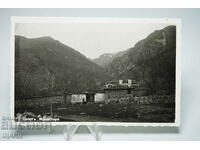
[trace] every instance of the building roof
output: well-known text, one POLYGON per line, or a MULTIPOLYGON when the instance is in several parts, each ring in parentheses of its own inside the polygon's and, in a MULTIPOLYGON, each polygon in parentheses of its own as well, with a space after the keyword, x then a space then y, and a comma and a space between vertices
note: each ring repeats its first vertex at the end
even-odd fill
POLYGON ((136 87, 131 87, 120 85, 114 85, 116 86, 107 87, 109 88, 104 88, 105 92, 107 90, 123 90, 134 89, 136 87))
POLYGON ((102 90, 98 90, 90 91, 92 90, 88 91, 80 92, 75 92, 71 93, 65 92, 66 95, 75 95, 88 94, 93 94, 100 93, 104 93, 104 89, 100 89, 102 90))
POLYGON ((131 87, 120 85, 115 85, 117 86, 113 86, 106 88, 104 88, 104 91, 111 90, 126 90, 130 89, 136 91, 146 90, 150 89, 147 87, 141 86, 143 87, 139 86, 131 86, 131 87))

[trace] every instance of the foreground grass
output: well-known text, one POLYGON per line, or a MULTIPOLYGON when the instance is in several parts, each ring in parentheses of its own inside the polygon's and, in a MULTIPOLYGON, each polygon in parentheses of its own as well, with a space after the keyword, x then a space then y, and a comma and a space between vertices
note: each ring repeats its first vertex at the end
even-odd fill
MULTIPOLYGON (((53 114, 57 116, 63 121, 95 121, 105 122, 103 121, 120 122, 174 122, 175 116, 175 104, 133 104, 111 103, 107 104, 103 103, 91 103, 87 104, 53 104, 53 114)), ((50 114, 50 105, 42 106, 41 105, 35 106, 31 106, 27 105, 26 107, 22 108, 16 108, 16 112, 24 113, 22 112, 27 111, 28 111, 38 115, 50 114)))

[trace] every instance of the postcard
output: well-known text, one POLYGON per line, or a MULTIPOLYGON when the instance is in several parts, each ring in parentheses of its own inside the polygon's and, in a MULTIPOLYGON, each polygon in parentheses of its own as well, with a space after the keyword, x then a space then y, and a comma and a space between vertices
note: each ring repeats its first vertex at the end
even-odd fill
POLYGON ((181 22, 179 19, 123 18, 76 18, 54 17, 11 17, 11 50, 12 54, 11 63, 12 70, 11 77, 11 113, 16 122, 50 122, 57 125, 63 124, 86 125, 125 126, 179 126, 180 122, 180 58, 181 22))

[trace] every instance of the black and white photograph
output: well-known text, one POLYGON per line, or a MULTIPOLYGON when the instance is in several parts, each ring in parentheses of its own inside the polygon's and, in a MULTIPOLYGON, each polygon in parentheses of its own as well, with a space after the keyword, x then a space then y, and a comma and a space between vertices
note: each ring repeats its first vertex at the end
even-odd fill
POLYGON ((110 123, 118 125, 123 124, 133 125, 136 124, 145 125, 146 123, 160 125, 175 125, 179 124, 179 101, 180 103, 179 71, 180 25, 179 20, 175 19, 137 19, 91 18, 27 17, 13 17, 12 34, 11 40, 13 55, 13 74, 12 109, 16 122, 30 122, 89 123, 93 122, 102 123, 110 123))

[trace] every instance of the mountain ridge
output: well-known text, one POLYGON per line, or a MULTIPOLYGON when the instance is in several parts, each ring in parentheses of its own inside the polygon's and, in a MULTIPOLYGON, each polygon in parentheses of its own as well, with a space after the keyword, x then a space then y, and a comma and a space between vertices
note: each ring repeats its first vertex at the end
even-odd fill
POLYGON ((111 75, 113 80, 124 79, 129 78, 135 80, 140 83, 140 85, 149 87, 151 89, 150 93, 155 93, 162 89, 167 91, 167 93, 174 93, 175 87, 175 82, 176 48, 176 26, 168 26, 163 29, 155 31, 149 35, 144 39, 136 43, 134 47, 130 48, 123 56, 116 58, 106 67, 107 72, 111 75))
POLYGON ((154 31, 145 38, 137 42, 134 47, 132 47, 124 51, 120 51, 117 53, 106 53, 93 60, 89 59, 78 51, 48 36, 37 38, 26 38, 22 36, 15 36, 15 97, 18 99, 29 97, 62 94, 63 92, 72 93, 81 93, 85 91, 101 89, 107 80, 131 79, 136 81, 141 86, 145 86, 150 89, 149 93, 154 94, 164 90, 168 94, 175 94, 175 82, 176 60, 176 26, 169 26, 163 29, 154 31))
POLYGON ((121 51, 114 53, 104 53, 102 54, 98 57, 92 60, 94 62, 98 65, 103 68, 106 68, 113 60, 113 59, 121 56, 126 53, 127 50, 123 50, 125 51, 121 51))
POLYGON ((63 44, 58 41, 48 37, 42 37, 38 38, 30 39, 20 36, 15 36, 15 91, 15 95, 17 99, 28 97, 40 96, 56 94, 64 92, 72 93, 75 92, 83 92, 88 90, 92 90, 99 89, 108 77, 107 73, 100 67, 94 63, 82 54, 70 47, 63 44))

